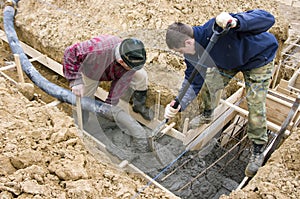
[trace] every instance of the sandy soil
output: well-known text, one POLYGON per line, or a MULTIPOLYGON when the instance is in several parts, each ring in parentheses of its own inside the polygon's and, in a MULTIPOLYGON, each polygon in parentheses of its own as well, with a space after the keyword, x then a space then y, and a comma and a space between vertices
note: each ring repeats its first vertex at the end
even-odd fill
MULTIPOLYGON (((112 165, 109 159, 103 154, 98 154, 101 158, 96 159, 96 156, 87 151, 85 145, 79 137, 78 131, 74 124, 73 119, 55 107, 49 108, 35 101, 30 101, 26 98, 12 85, 1 77, 0 80, 0 116, 1 120, 0 135, 1 144, 0 167, 0 198, 129 198, 135 194, 138 189, 144 187, 146 182, 138 177, 125 172, 112 165)), ((161 190, 151 187, 141 194, 141 198, 169 198, 161 190)))
MULTIPOLYGON (((114 34, 123 37, 133 36, 142 39, 146 45, 148 57, 145 67, 148 73, 150 85, 147 101, 148 106, 154 106, 155 101, 157 94, 157 90, 161 90, 161 104, 163 107, 176 96, 181 83, 184 68, 182 57, 175 56, 168 51, 164 41, 165 31, 168 25, 175 21, 181 21, 193 25, 200 24, 220 13, 220 11, 236 12, 256 8, 264 8, 271 12, 276 16, 280 16, 275 1, 246 1, 244 4, 239 1, 231 1, 211 0, 201 1, 201 6, 197 0, 189 1, 180 0, 162 1, 157 2, 152 0, 144 1, 136 0, 132 1, 114 0, 101 0, 103 1, 89 0, 79 1, 53 0, 49 1, 43 0, 35 1, 33 0, 19 1, 20 7, 16 16, 16 24, 20 39, 26 42, 40 51, 45 53, 52 58, 60 62, 62 58, 62 53, 67 46, 77 42, 85 40, 100 34, 114 34)), ((271 30, 277 37, 280 43, 287 39, 287 24, 282 17, 277 17, 277 23, 271 30)), ((182 119, 188 116, 193 117, 201 108, 196 103, 193 108, 189 107, 183 114, 182 119)), ((229 96, 237 89, 232 83, 224 95, 229 96)), ((184 120, 182 120, 179 114, 174 120, 179 128, 181 127, 184 120)))
MULTIPOLYGON (((1 120, 0 131, 1 152, 0 159, 0 198, 131 198, 136 194, 138 189, 145 186, 147 182, 136 176, 125 172, 114 166, 104 154, 91 154, 80 138, 71 118, 56 108, 48 108, 43 104, 36 101, 30 101, 21 95, 14 85, 0 77, 0 116, 1 120)), ((246 1, 242 4, 238 1, 202 1, 200 6, 198 1, 185 1, 181 0, 167 1, 133 1, 127 2, 119 0, 101 1, 92 0, 78 1, 52 0, 29 0, 20 2, 16 20, 19 38, 60 62, 65 47, 77 41, 82 41, 100 33, 115 34, 125 37, 130 36, 139 37, 145 41, 149 52, 149 58, 146 65, 150 80, 150 88, 154 97, 155 90, 159 89, 163 91, 162 105, 169 102, 176 93, 182 76, 183 68, 181 57, 171 56, 166 50, 163 38, 163 33, 166 26, 176 20, 180 20, 192 24, 200 24, 224 10, 234 12, 258 7, 267 9, 277 17, 278 22, 272 31, 282 43, 287 37, 286 20, 282 16, 275 1, 246 1), (167 81, 161 81, 166 74, 170 75, 167 81)), ((300 138, 299 131, 295 130, 268 162, 244 189, 235 191, 225 198, 299 198, 300 162, 300 138)), ((142 198, 170 198, 159 189, 151 186, 138 196, 142 198)), ((6 61, 12 60, 8 50, 2 44, 0 66, 7 65, 6 61)))

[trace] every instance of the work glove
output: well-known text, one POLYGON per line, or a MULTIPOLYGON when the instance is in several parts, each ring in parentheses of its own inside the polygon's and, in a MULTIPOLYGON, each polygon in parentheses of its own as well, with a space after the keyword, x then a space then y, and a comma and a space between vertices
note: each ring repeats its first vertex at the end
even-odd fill
POLYGON ((226 27, 228 23, 232 24, 230 26, 230 28, 232 28, 236 27, 237 23, 237 19, 233 17, 229 14, 225 12, 223 12, 216 17, 216 22, 219 26, 223 28, 223 29, 226 28, 226 27))
POLYGON ((166 106, 165 110, 164 117, 168 119, 175 117, 175 116, 179 111, 181 107, 179 104, 178 107, 176 109, 174 108, 173 107, 175 103, 175 100, 174 100, 166 106))
POLYGON ((76 85, 72 87, 72 91, 76 96, 83 97, 84 89, 84 85, 83 84, 79 84, 77 85, 76 85))

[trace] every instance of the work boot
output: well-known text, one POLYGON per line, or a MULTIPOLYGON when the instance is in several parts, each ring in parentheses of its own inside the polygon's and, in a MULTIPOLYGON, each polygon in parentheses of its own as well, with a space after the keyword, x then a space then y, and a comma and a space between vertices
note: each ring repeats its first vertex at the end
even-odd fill
POLYGON ((144 91, 134 91, 133 96, 133 111, 137 113, 140 113, 144 119, 148 120, 152 120, 154 116, 154 111, 146 107, 145 102, 146 104, 147 90, 144 91))
POLYGON ((203 110, 205 111, 201 114, 192 119, 189 124, 190 128, 195 129, 204 124, 206 124, 210 123, 213 119, 213 110, 203 110))
POLYGON ((253 177, 261 166, 262 166, 264 160, 263 149, 263 145, 260 145, 253 143, 252 155, 251 156, 248 164, 245 170, 245 175, 248 177, 253 177))

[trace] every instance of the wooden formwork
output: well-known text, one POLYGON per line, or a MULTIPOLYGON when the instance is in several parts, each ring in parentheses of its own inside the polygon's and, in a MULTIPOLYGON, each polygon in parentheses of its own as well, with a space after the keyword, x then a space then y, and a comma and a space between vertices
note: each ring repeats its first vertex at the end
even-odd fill
POLYGON ((298 51, 296 50, 300 48, 299 42, 300 44, 300 37, 296 38, 293 42, 290 36, 287 41, 284 43, 288 46, 281 52, 281 58, 275 72, 272 88, 277 91, 288 96, 291 96, 296 98, 297 96, 300 92, 300 81, 299 77, 300 69, 300 65, 299 50, 298 51), (294 71, 292 76, 289 80, 281 79, 280 80, 278 85, 274 85, 278 82, 277 81, 278 74, 283 65, 287 65, 285 67, 290 69, 294 71))
MULTIPOLYGON (((230 137, 235 135, 238 131, 247 121, 248 112, 247 110, 244 85, 240 84, 241 87, 232 95, 227 99, 221 99, 214 113, 214 120, 209 124, 203 125, 197 129, 188 129, 188 125, 189 119, 187 118, 184 123, 183 132, 180 132, 173 128, 175 123, 167 125, 160 131, 182 141, 188 150, 198 150, 203 147, 222 130, 224 135, 220 145, 224 145, 229 141, 230 137), (225 130, 224 126, 228 126, 225 130), (232 130, 234 125, 234 131, 232 130), (229 137, 229 131, 231 135, 229 137)), ((295 96, 285 92, 277 88, 268 90, 266 105, 267 107, 267 124, 269 129, 275 132, 279 131, 280 127, 287 116, 294 100, 295 100, 295 96)), ((20 42, 24 51, 28 56, 32 57, 31 61, 37 61, 62 76, 63 76, 62 65, 34 49, 22 42, 20 42)), ((120 100, 120 106, 138 121, 151 129, 153 129, 162 122, 157 119, 157 117, 159 110, 155 110, 156 115, 154 120, 150 122, 145 120, 138 114, 132 111, 131 106, 126 102, 120 100)), ((158 187, 170 194, 175 198, 179 198, 165 188, 126 160, 118 162, 120 167, 127 167, 139 174, 144 178, 158 187)), ((79 121, 78 127, 85 137, 85 138, 93 141, 101 151, 106 152, 109 156, 109 154, 106 150, 106 146, 98 140, 87 133, 82 129, 82 125, 79 121)), ((287 134, 293 127, 298 126, 300 117, 299 111, 298 109, 287 130, 287 134)), ((105 100, 108 93, 99 87, 95 95, 98 99, 105 100)), ((6 66, 1 68, 0 72, 7 69, 17 66, 19 75, 21 77, 20 81, 23 82, 19 64, 17 63, 10 66, 6 66)), ((298 69, 288 84, 298 85, 298 77, 299 71, 298 69)), ((7 42, 4 32, 0 32, 0 38, 7 42)), ((157 106, 159 108, 160 94, 158 91, 157 98, 157 106)), ((47 106, 57 105, 59 101, 55 101, 51 103, 47 106)), ((80 104, 80 99, 77 99, 77 103, 80 104)), ((292 90, 298 91, 300 89, 297 88, 292 90)))
POLYGON ((279 83, 275 88, 275 90, 279 92, 288 96, 292 96, 292 97, 296 98, 297 96, 300 92, 300 76, 299 78, 300 69, 298 69, 293 75, 290 79, 291 80, 287 80, 281 79, 279 83))
MULTIPOLYGON (((126 167, 127 170, 132 172, 138 175, 146 180, 150 183, 159 188, 163 191, 170 197, 175 199, 180 198, 161 185, 134 165, 130 163, 126 160, 121 161, 116 157, 112 156, 107 150, 106 145, 91 135, 83 129, 82 120, 82 114, 80 106, 76 106, 78 114, 78 120, 79 122, 77 126, 79 131, 79 135, 83 141, 88 140, 94 146, 86 146, 89 151, 94 154, 97 153, 97 150, 100 150, 106 154, 112 161, 112 162, 117 163, 120 168, 126 167)), ((31 47, 24 43, 20 41, 23 51, 29 56, 34 58, 28 61, 37 61, 60 75, 63 76, 62 65, 31 47)), ((18 56, 19 55, 15 55, 15 63, 0 68, 0 74, 15 84, 24 83, 23 73, 18 56), (19 82, 14 80, 3 72, 4 71, 16 67, 18 72, 19 82)), ((154 128, 161 121, 156 120, 149 122, 143 119, 140 115, 133 112, 131 108, 129 108, 129 104, 121 100, 119 106, 120 106, 126 111, 127 111, 135 118, 140 122, 150 128, 154 128)), ((182 139, 181 133, 175 129, 173 129, 171 125, 166 125, 163 131, 168 131, 168 134, 178 139, 182 139)), ((99 87, 95 95, 97 97, 100 99, 105 100, 108 93, 99 87)), ((56 100, 48 104, 45 104, 45 106, 57 106, 60 102, 56 100)), ((0 37, 2 40, 8 42, 4 32, 0 30, 0 37)), ((80 98, 76 98, 76 104, 78 105, 81 103, 80 98)))
MULTIPOLYGON (((299 53, 300 44, 299 46, 300 36, 293 40, 289 37, 285 43, 286 47, 281 53, 281 57, 278 68, 275 75, 272 88, 269 93, 272 97, 268 97, 269 118, 276 123, 280 122, 287 117, 287 111, 290 109, 291 105, 300 94, 300 75, 299 77, 300 69, 300 62, 299 53), (276 81, 279 70, 284 64, 286 69, 287 68, 294 72, 289 80, 280 79, 279 84, 275 86, 276 81)), ((296 111, 292 121, 287 128, 290 130, 294 127, 298 127, 299 119, 299 111, 296 111)))
MULTIPOLYGON (((248 114, 247 107, 244 98, 244 85, 240 84, 241 88, 232 95, 226 100, 221 100, 219 106, 216 108, 214 120, 212 123, 204 125, 194 130, 188 130, 188 125, 187 127, 188 120, 185 121, 183 132, 179 132, 178 130, 174 129, 172 124, 164 126, 163 132, 175 138, 180 140, 189 148, 194 149, 198 149, 202 147, 222 129, 229 122, 238 114, 246 118, 248 114)), ((267 107, 268 128, 273 131, 278 131, 283 121, 286 117, 290 109, 295 98, 295 96, 280 92, 280 89, 271 89, 268 94, 266 103, 267 107)), ((24 51, 28 56, 32 57, 31 61, 37 61, 62 76, 63 76, 62 65, 31 47, 22 42, 20 42, 24 51)), ((142 124, 152 129, 162 122, 156 118, 150 122, 142 118, 140 114, 135 113, 127 102, 120 100, 119 106, 129 113, 133 117, 142 124)), ((95 95, 98 99, 105 100, 108 94, 109 93, 99 87, 95 95)), ((299 70, 297 70, 289 82, 298 83, 298 78, 299 70)), ((293 121, 290 126, 299 122, 300 114, 297 112, 293 121)), ((0 34, 1 39, 7 42, 5 34, 2 30, 0 34)), ((157 103, 159 106, 159 94, 158 92, 157 103)), ((14 67, 14 64, 6 68, 14 67)))
MULTIPOLYGON (((242 87, 227 99, 223 101, 221 98, 219 106, 216 109, 214 119, 210 124, 205 124, 194 130, 190 130, 184 140, 184 144, 186 144, 189 149, 195 150, 199 150, 204 146, 214 137, 222 130, 226 134, 226 128, 224 131, 223 127, 230 122, 234 125, 235 120, 233 120, 236 116, 241 116, 244 118, 243 121, 247 119, 248 114, 244 89, 244 85, 240 84, 242 87)), ((267 128, 274 132, 278 132, 287 117, 290 110, 295 100, 295 98, 291 96, 287 96, 275 90, 269 89, 266 100, 267 122, 267 128)), ((294 115, 293 118, 286 131, 286 134, 289 134, 292 128, 298 127, 300 117, 299 108, 294 115)), ((226 145, 226 140, 222 140, 222 145, 226 145)), ((227 129, 231 129, 233 126, 229 126, 227 129)), ((237 127, 236 132, 240 128, 242 127, 237 127)))

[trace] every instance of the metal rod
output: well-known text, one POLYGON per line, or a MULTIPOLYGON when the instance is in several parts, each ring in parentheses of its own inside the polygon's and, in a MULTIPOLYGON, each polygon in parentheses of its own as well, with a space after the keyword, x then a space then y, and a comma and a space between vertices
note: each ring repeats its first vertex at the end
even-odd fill
POLYGON ((218 159, 208 167, 205 169, 199 174, 195 177, 189 182, 179 189, 178 191, 182 191, 184 189, 188 186, 198 178, 204 174, 205 172, 211 168, 222 159, 235 148, 245 139, 247 138, 247 135, 245 135, 242 139, 229 150, 225 153, 218 159))
POLYGON ((228 163, 229 164, 235 159, 246 149, 247 145, 245 145, 242 149, 238 151, 238 153, 233 156, 230 160, 228 160, 224 166, 218 170, 218 173, 222 171, 227 165, 228 167, 228 163))
POLYGON ((176 172, 177 170, 181 168, 186 164, 192 160, 197 156, 194 155, 190 155, 192 156, 188 156, 190 157, 186 160, 180 165, 175 169, 167 175, 160 180, 163 181, 170 176, 176 172))

